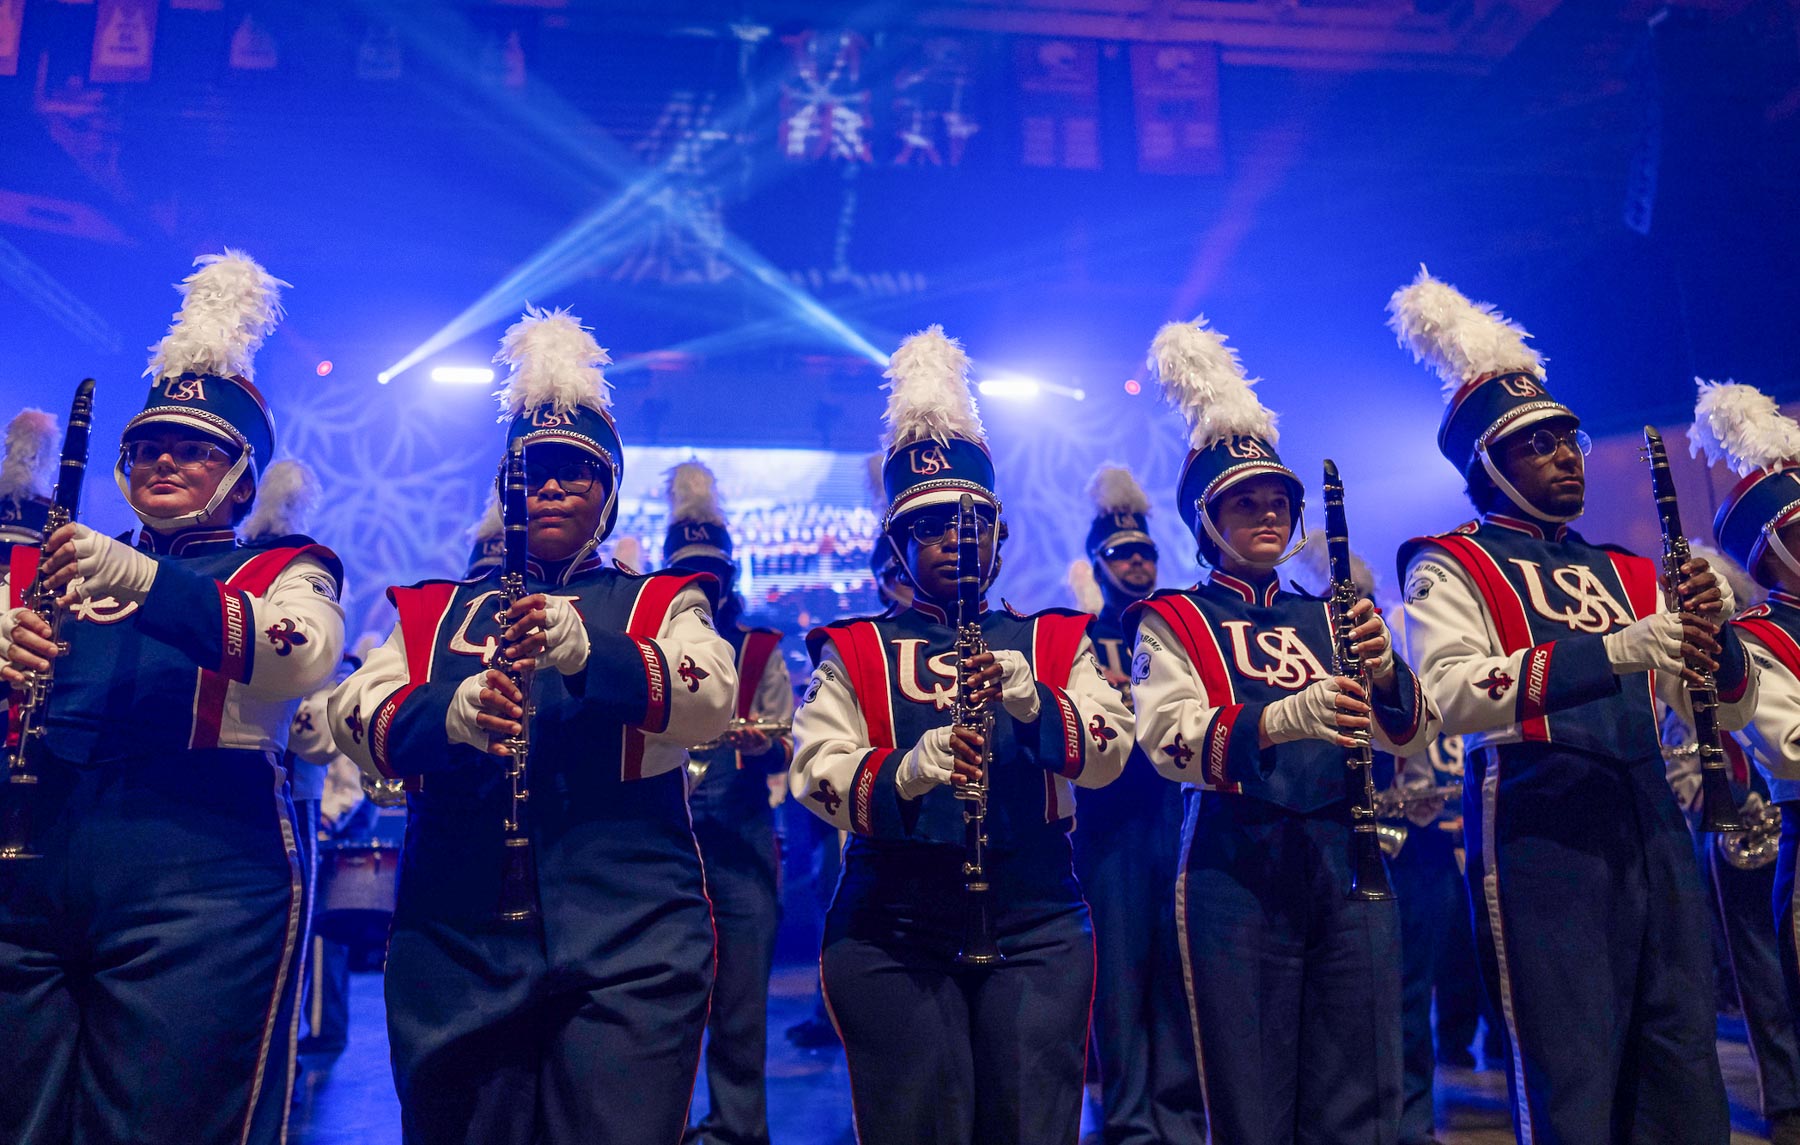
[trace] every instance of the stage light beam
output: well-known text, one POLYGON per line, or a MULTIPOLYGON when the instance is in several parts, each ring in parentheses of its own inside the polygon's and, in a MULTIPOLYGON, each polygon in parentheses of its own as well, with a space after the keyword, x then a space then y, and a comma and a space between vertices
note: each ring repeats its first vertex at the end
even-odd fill
POLYGON ((440 384, 461 385, 482 385, 491 384, 494 379, 494 372, 491 368, 476 366, 439 366, 432 369, 430 375, 432 381, 440 384))

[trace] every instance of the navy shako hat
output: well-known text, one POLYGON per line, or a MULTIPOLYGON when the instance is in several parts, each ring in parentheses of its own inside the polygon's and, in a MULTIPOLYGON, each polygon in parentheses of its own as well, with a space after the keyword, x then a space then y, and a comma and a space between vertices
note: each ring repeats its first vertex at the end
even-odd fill
POLYGON ((1427 364, 1441 379, 1446 405, 1437 438, 1439 449, 1466 479, 1481 466, 1498 488, 1521 509, 1544 520, 1566 521, 1574 518, 1551 515, 1526 502, 1499 470, 1489 452, 1496 441, 1532 425, 1553 418, 1579 419, 1573 411, 1553 398, 1544 386, 1544 359, 1525 342, 1531 334, 1489 304, 1474 302, 1421 267, 1415 281, 1393 293, 1388 302, 1389 326, 1417 362, 1427 364))
POLYGON ((612 360, 591 334, 567 309, 549 310, 528 305, 522 317, 506 331, 493 361, 509 368, 507 379, 497 394, 507 428, 506 443, 522 439, 528 447, 539 444, 561 444, 575 447, 599 459, 608 475, 606 502, 594 546, 607 535, 615 524, 623 469, 623 447, 611 414, 610 384, 602 371, 612 360))
POLYGON ((1147 365, 1159 382, 1167 401, 1181 413, 1190 428, 1191 447, 1179 478, 1177 503, 1184 522, 1196 537, 1206 536, 1223 551, 1229 551, 1205 508, 1230 487, 1254 476, 1275 475, 1288 484, 1296 544, 1303 531, 1304 484, 1281 460, 1275 448, 1278 440, 1275 415, 1264 407, 1253 391, 1255 380, 1246 376, 1235 349, 1226 346, 1226 337, 1200 317, 1191 322, 1169 322, 1160 329, 1150 348, 1147 365))
POLYGON ((1782 414, 1773 400, 1751 386, 1734 383, 1717 384, 1696 379, 1699 391, 1694 422, 1689 431, 1691 453, 1706 453, 1710 465, 1722 460, 1742 478, 1720 504, 1712 526, 1717 544, 1763 586, 1773 588, 1774 580, 1762 571, 1763 557, 1772 551, 1794 573, 1800 576, 1800 555, 1789 551, 1778 536, 1779 530, 1800 517, 1800 423, 1782 414))
POLYGON ((946 336, 941 326, 934 325, 909 337, 893 354, 887 371, 886 454, 882 469, 883 488, 888 504, 883 523, 884 530, 909 513, 934 505, 957 503, 964 492, 999 512, 993 463, 968 379, 969 358, 959 342, 946 336))
POLYGON ((1102 466, 1090 481, 1088 491, 1096 512, 1084 542, 1084 549, 1090 561, 1101 560, 1103 551, 1117 545, 1135 543, 1156 547, 1148 532, 1147 516, 1149 511, 1148 498, 1129 470, 1118 466, 1102 466))
POLYGON ((273 277, 245 253, 228 248, 221 254, 196 258, 197 270, 176 286, 183 299, 170 330, 154 349, 145 375, 154 379, 143 409, 129 420, 121 437, 121 452, 114 477, 129 501, 123 445, 159 425, 171 425, 197 431, 229 445, 236 453, 231 469, 222 477, 210 503, 200 510, 173 518, 157 518, 133 508, 146 525, 171 530, 209 517, 246 472, 255 485, 271 461, 275 446, 275 427, 267 403, 254 383, 254 355, 281 320, 280 289, 291 285, 273 277))
POLYGON ((36 409, 27 409, 14 416, 5 431, 4 460, 0 462, 0 544, 40 544, 48 517, 52 485, 59 460, 60 427, 55 415, 36 409))
POLYGON ((710 469, 698 460, 678 463, 668 471, 666 492, 670 505, 670 517, 664 543, 664 563, 668 566, 690 566, 695 560, 732 566, 734 561, 732 539, 721 507, 716 478, 710 469))

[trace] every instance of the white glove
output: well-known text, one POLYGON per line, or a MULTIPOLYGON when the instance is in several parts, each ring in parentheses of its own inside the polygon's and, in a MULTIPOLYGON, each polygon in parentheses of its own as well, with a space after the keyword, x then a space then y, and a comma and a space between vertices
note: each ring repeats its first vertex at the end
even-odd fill
POLYGON ((1038 718, 1040 706, 1036 686, 1036 679, 1030 663, 1022 652, 1011 650, 994 650, 995 661, 1002 669, 1001 701, 1008 714, 1019 722, 1030 723, 1038 718))
POLYGON ((1603 642, 1614 673, 1620 675, 1651 671, 1680 673, 1683 665, 1681 647, 1683 634, 1680 613, 1660 612, 1635 622, 1623 629, 1604 635, 1603 642))
POLYGON ((458 686, 448 707, 446 718, 446 732, 450 742, 465 744, 486 752, 489 745, 489 734, 477 725, 476 718, 483 710, 480 701, 480 694, 485 685, 486 671, 482 670, 463 679, 458 686))
POLYGON ((1722 597, 1721 621, 1730 619, 1737 611, 1737 604, 1733 590, 1729 580, 1720 569, 1711 569, 1715 575, 1717 585, 1722 597))
POLYGON ((896 773, 896 786, 901 798, 909 800, 918 799, 937 786, 949 784, 954 773, 954 757, 951 746, 952 730, 949 726, 927 730, 912 749, 902 758, 896 773))
POLYGON ((0 610, 0 663, 9 660, 12 643, 12 632, 23 614, 29 610, 22 608, 0 610))
POLYGON ((78 523, 73 526, 75 534, 68 544, 73 547, 77 557, 78 589, 82 596, 97 600, 111 597, 122 603, 142 603, 150 591, 158 570, 158 563, 148 555, 78 523))
POLYGON ((1395 670, 1395 657, 1393 633, 1385 618, 1377 614, 1374 618, 1381 622, 1381 632, 1384 644, 1382 653, 1378 661, 1370 670, 1373 677, 1386 678, 1395 670))
POLYGON ((546 595, 544 628, 546 647, 539 660, 565 676, 576 675, 584 670, 590 651, 590 639, 580 616, 570 600, 560 596, 546 595))
POLYGON ((1337 678, 1330 677, 1316 682, 1297 693, 1272 702, 1264 708, 1260 728, 1274 744, 1311 739, 1336 744, 1339 734, 1354 734, 1337 726, 1335 699, 1341 689, 1337 678))

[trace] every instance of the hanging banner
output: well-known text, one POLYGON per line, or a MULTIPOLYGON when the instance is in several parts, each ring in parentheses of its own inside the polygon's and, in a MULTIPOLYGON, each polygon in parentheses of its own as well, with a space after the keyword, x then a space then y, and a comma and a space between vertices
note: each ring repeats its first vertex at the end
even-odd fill
POLYGON ((971 138, 982 129, 972 113, 971 89, 976 46, 972 41, 941 35, 920 41, 894 70, 891 136, 895 145, 892 161, 895 166, 960 166, 971 138))
POLYGON ((99 0, 89 77, 91 82, 143 82, 150 79, 157 14, 156 0, 99 0))
POLYGON ((778 144, 783 157, 796 163, 825 158, 855 163, 872 162, 872 94, 862 83, 861 62, 868 43, 859 35, 850 31, 828 32, 807 30, 782 38, 791 55, 792 69, 780 85, 778 144))
POLYGON ((21 36, 24 0, 0 0, 0 76, 12 76, 17 74, 21 36))
POLYGON ((1021 162, 1026 166, 1094 170, 1100 169, 1098 43, 1091 40, 1020 39, 1015 46, 1015 67, 1021 99, 1021 162))
POLYGON ((1137 140, 1137 168, 1144 173, 1187 175, 1219 174, 1223 168, 1220 122, 1219 56, 1216 44, 1139 44, 1129 46, 1137 140))

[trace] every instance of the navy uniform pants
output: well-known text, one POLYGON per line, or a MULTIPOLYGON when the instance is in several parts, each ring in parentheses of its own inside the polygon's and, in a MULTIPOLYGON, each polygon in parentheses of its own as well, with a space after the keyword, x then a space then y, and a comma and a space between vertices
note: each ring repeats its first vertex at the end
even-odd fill
POLYGON ((1053 840, 1061 855, 1003 858, 990 852, 998 943, 1005 961, 982 968, 956 964, 964 923, 959 848, 932 847, 876 861, 853 838, 827 922, 820 962, 827 1006, 845 1046, 857 1139, 865 1145, 1074 1145, 1079 1135, 1089 1011, 1094 983, 1094 948, 1088 913, 1074 878, 1066 836, 1053 840))
POLYGON ((708 1110, 688 1132, 686 1140, 714 1145, 768 1145, 766 1074, 767 1018, 769 982, 780 915, 778 880, 779 859, 772 814, 765 797, 758 807, 744 809, 741 815, 695 808, 694 831, 701 851, 717 937, 717 967, 704 1057, 709 1097, 708 1110))
POLYGON ((1342 804, 1305 816, 1247 797, 1189 790, 1177 904, 1187 964, 1187 981, 1212 1142, 1216 1145, 1271 1145, 1294 1142, 1340 1145, 1390 1145, 1396 1138, 1401 1084, 1399 915, 1395 903, 1349 901, 1348 820, 1342 804))
POLYGON ((1705 890, 1693 857, 1688 828, 1667 784, 1661 758, 1619 761, 1542 745, 1516 745, 1474 753, 1465 774, 1467 872, 1482 972, 1509 1033, 1508 1076, 1516 1134, 1538 1145, 1583 1145, 1614 1140, 1712 1145, 1729 1139, 1729 1109, 1716 1052, 1712 955, 1705 890))
POLYGON ((1142 770, 1101 789, 1083 792, 1074 843, 1075 867, 1091 908, 1097 961, 1093 1013, 1093 1041, 1099 1061, 1103 1115, 1100 1143, 1111 1145, 1203 1145, 1205 1126, 1191 1028, 1187 1015, 1174 906, 1182 816, 1181 790, 1134 756, 1127 768, 1142 770))
MULTIPOLYGON (((1797 954, 1800 918, 1796 911, 1796 868, 1800 863, 1800 801, 1789 801, 1779 804, 1783 815, 1779 851, 1773 870, 1771 902, 1774 924, 1775 950, 1783 986, 1779 996, 1785 1006, 1788 1023, 1787 1036, 1791 1044, 1800 1030, 1800 958, 1797 954)), ((1773 1100, 1765 1082, 1765 1115, 1771 1119, 1784 1110, 1773 1100)))
POLYGON ((1466 927, 1461 876, 1454 854, 1455 836, 1433 824, 1422 826, 1406 824, 1407 839, 1389 867, 1399 909, 1402 953, 1402 1018, 1403 1074, 1399 1140, 1402 1145, 1417 1145, 1434 1140, 1434 1078, 1436 1059, 1432 1023, 1434 989, 1453 928, 1466 927))
MULTIPOLYGON (((405 1140, 412 1145, 674 1145, 686 1126, 713 975, 713 931, 696 852, 675 853, 671 827, 590 819, 534 843, 541 912, 539 922, 507 923, 495 919, 501 879, 499 802, 460 806, 428 792, 409 801, 409 818, 384 984, 391 1054, 405 1140)), ((551 798, 539 814, 556 812, 551 798)))
POLYGON ((37 788, 37 843, 44 857, 0 865, 0 1139, 14 1145, 81 1143, 232 1145, 283 1141, 293 1077, 302 895, 296 836, 283 773, 271 756, 247 751, 209 751, 136 759, 83 771, 52 762, 37 788))

